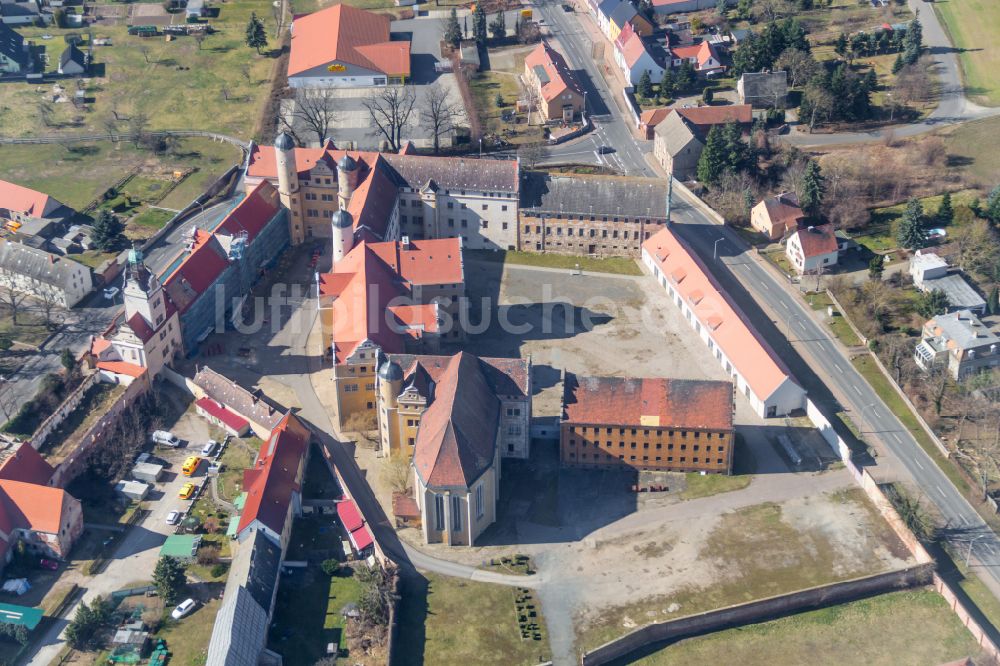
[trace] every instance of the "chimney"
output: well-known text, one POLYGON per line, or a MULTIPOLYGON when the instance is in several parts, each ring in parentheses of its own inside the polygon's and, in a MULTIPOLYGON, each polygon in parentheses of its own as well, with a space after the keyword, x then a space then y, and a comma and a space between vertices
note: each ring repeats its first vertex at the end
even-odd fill
POLYGON ((53 254, 49 253, 48 255, 49 261, 49 263, 54 265, 55 261, 55 257, 53 254))
POLYGON ((405 235, 401 237, 401 245, 403 248, 408 250, 410 247, 410 237, 407 235, 405 235))

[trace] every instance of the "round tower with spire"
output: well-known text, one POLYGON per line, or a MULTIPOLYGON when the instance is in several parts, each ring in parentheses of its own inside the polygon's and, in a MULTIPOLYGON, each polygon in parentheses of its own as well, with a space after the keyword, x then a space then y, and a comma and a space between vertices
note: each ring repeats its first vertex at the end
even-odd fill
POLYGON ((340 209, 346 209, 357 186, 358 175, 359 171, 357 162, 346 152, 343 157, 337 162, 338 186, 338 201, 340 209))
MULTIPOLYGON (((279 198, 283 206, 290 211, 289 215, 294 219, 292 196, 298 192, 299 186, 295 157, 295 142, 287 132, 283 132, 277 136, 274 144, 277 174, 279 198)), ((293 242, 302 242, 302 224, 298 222, 291 225, 292 230, 293 242)))
POLYGON ((353 242, 354 224, 353 217, 345 208, 334 212, 331 217, 332 237, 332 259, 334 267, 350 252, 353 247, 353 242))

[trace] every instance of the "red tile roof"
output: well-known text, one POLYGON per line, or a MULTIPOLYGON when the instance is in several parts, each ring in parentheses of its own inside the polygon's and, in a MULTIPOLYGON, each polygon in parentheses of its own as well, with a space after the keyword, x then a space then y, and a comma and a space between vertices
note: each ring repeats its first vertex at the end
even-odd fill
POLYGON ((0 209, 6 209, 35 217, 41 217, 49 201, 49 195, 0 179, 0 209))
POLYGON ((364 522, 353 500, 348 499, 336 503, 336 510, 339 518, 343 526, 348 532, 352 532, 362 527, 364 522))
POLYGON ((300 490, 296 476, 303 458, 306 454, 310 439, 309 429, 296 417, 289 412, 274 430, 270 438, 262 445, 253 467, 244 471, 244 486, 247 496, 237 530, 241 532, 255 521, 259 521, 278 534, 282 534, 294 494, 300 490))
POLYGON ((670 107, 659 107, 657 108, 649 109, 642 112, 640 116, 640 124, 649 128, 654 128, 668 116, 674 109, 670 107))
POLYGON ((304 16, 296 17, 293 22, 291 46, 287 74, 291 76, 304 73, 311 69, 336 63, 354 66, 390 76, 410 76, 410 41, 390 41, 390 18, 386 15, 373 13, 342 4, 338 4, 304 16))
POLYGON ((695 107, 672 107, 675 111, 695 126, 700 131, 705 133, 714 125, 725 124, 729 122, 736 122, 741 124, 748 125, 752 122, 752 105, 746 104, 742 105, 707 106, 695 107))
POLYGON ((832 224, 826 224, 800 229, 792 235, 797 237, 801 246, 804 257, 809 258, 837 252, 838 246, 832 224))
POLYGON ((699 68, 704 68, 710 59, 714 60, 721 63, 719 56, 710 42, 704 41, 699 44, 674 47, 670 49, 673 57, 688 60, 691 58, 695 58, 699 68))
POLYGON ((55 470, 29 443, 13 444, 0 454, 5 456, 0 463, 0 479, 9 480, 41 485, 47 485, 55 470))
POLYGON ((99 361, 96 365, 97 368, 115 374, 124 375, 137 378, 146 372, 146 368, 129 362, 119 361, 99 361))
POLYGON ((564 386, 563 420, 572 423, 607 424, 623 426, 730 430, 733 426, 733 386, 731 382, 655 378, 583 377, 568 374, 564 386))
POLYGON ((648 256, 666 279, 682 296, 699 321, 709 329, 708 333, 729 359, 760 400, 765 400, 786 381, 790 379, 790 373, 769 345, 748 322, 742 312, 731 302, 699 259, 668 228, 664 228, 643 243, 643 256, 648 256))
POLYGON ((350 538, 356 548, 359 552, 364 550, 373 544, 374 540, 366 526, 362 526, 356 530, 350 532, 350 538))
POLYGON ((11 529, 5 529, 1 523, 6 522, 9 526, 56 534, 60 533, 64 504, 68 495, 65 490, 48 486, 10 480, 0 480, 0 510, 6 520, 0 519, 0 529, 9 533, 11 529))
POLYGON ((277 190, 270 183, 262 182, 255 187, 214 229, 214 233, 237 237, 243 232, 247 233, 248 242, 252 242, 282 208, 277 190))
POLYGON ((464 282, 461 241, 458 237, 426 240, 411 240, 407 246, 399 242, 372 243, 367 246, 409 285, 425 285, 458 284, 464 282))
POLYGON ((239 432, 250 426, 247 420, 211 399, 204 397, 197 400, 195 404, 209 415, 217 419, 233 430, 239 432))
POLYGON ((805 216, 799 205, 798 200, 795 194, 785 192, 761 201, 773 226, 780 223, 787 230, 795 229, 799 223, 805 216))
POLYGON ((547 82, 540 76, 541 96, 547 101, 551 101, 570 91, 582 96, 583 92, 579 83, 571 72, 565 60, 561 54, 550 47, 544 39, 525 59, 526 67, 531 68, 540 67, 548 78, 547 82))

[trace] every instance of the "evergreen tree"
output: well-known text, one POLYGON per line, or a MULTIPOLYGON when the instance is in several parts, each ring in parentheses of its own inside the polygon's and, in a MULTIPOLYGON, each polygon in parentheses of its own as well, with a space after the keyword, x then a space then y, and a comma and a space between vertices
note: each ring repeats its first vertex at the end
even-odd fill
POLYGON ((683 92, 689 89, 694 83, 696 79, 696 73, 692 65, 688 60, 684 60, 675 77, 675 90, 678 92, 683 92))
POLYGON ((483 8, 483 2, 478 2, 473 15, 473 37, 477 44, 482 45, 486 44, 487 38, 487 19, 486 14, 483 8))
POLYGON ((922 47, 922 27, 918 18, 914 18, 910 23, 907 29, 903 42, 903 59, 907 65, 912 65, 919 59, 922 47))
POLYGON ((868 270, 870 279, 881 280, 884 270, 884 255, 876 254, 869 262, 868 270))
POLYGON ((727 0, 717 0, 716 7, 716 12, 719 17, 725 17, 727 13, 728 8, 728 4, 727 0))
POLYGON ((93 229, 91 239, 97 248, 106 252, 120 248, 124 240, 124 226, 117 216, 109 210, 102 208, 98 212, 92 225, 93 229))
POLYGON ((69 348, 64 348, 60 356, 60 362, 67 373, 71 373, 76 367, 76 359, 72 352, 69 348))
POLYGON ((723 126, 722 135, 725 148, 725 170, 736 172, 746 169, 752 170, 755 165, 752 162, 752 155, 749 144, 743 141, 742 134, 742 129, 738 123, 730 122, 723 126))
POLYGON ((923 207, 917 198, 911 198, 908 202, 897 232, 897 240, 901 247, 911 250, 923 248, 927 242, 927 234, 923 224, 923 207))
POLYGON ((942 290, 935 289, 931 291, 919 294, 916 303, 916 311, 926 320, 946 312, 949 305, 948 299, 946 295, 942 290))
MULTIPOLYGON (((1000 185, 997 185, 989 194, 986 201, 986 207, 982 211, 976 212, 977 216, 981 214, 992 223, 996 224, 1000 224, 1000 185)), ((977 209, 979 208, 977 200, 977 209)))
POLYGON ((651 78, 648 70, 644 70, 637 85, 637 91, 640 97, 647 99, 651 99, 653 95, 651 78))
POLYGON ((878 82, 877 75, 874 69, 869 69, 866 73, 863 81, 866 88, 869 92, 873 92, 877 90, 878 86, 878 82))
POLYGON ((951 224, 954 218, 954 213, 950 191, 943 194, 942 200, 937 212, 937 222, 941 225, 946 226, 951 224))
POLYGON ((738 0, 736 12, 737 19, 742 20, 748 20, 751 18, 752 10, 752 0, 738 0))
POLYGON ((810 160, 802 176, 800 205, 807 214, 813 217, 818 217, 825 193, 825 178, 818 163, 814 160, 810 160))
POLYGON ((461 27, 458 22, 456 9, 453 7, 447 20, 444 35, 444 41, 453 48, 459 48, 462 38, 462 32, 461 27))
POLYGON ((717 124, 710 129, 706 139, 706 143, 698 162, 697 169, 698 180, 705 184, 715 184, 726 168, 726 147, 722 129, 717 124))
POLYGON ((835 43, 835 51, 840 57, 845 57, 847 52, 848 46, 848 38, 846 33, 840 33, 835 43))
POLYGON ((748 188, 744 190, 743 196, 743 200, 744 214, 749 216, 751 211, 755 204, 755 202, 752 191, 748 188))
POLYGON ((905 65, 903 59, 902 54, 897 54, 897 57, 894 62, 892 68, 892 74, 898 74, 902 70, 905 65))
POLYGON ((702 100, 707 105, 711 105, 714 98, 714 93, 712 87, 706 86, 703 91, 702 100))
POLYGON ((505 13, 501 10, 498 13, 494 21, 489 26, 494 38, 499 41, 505 39, 506 35, 505 13))
POLYGON ((665 68, 659 86, 659 98, 666 99, 672 97, 675 87, 675 83, 674 78, 669 68, 665 68))
POLYGON ((1000 314, 1000 288, 994 286, 990 292, 987 304, 988 312, 992 315, 1000 314))
POLYGON ((812 9, 814 4, 812 0, 798 0, 797 3, 798 9, 801 11, 807 11, 812 9))
POLYGON ((253 11, 246 27, 245 40, 246 45, 255 49, 259 56, 261 53, 261 49, 267 46, 268 42, 266 31, 263 22, 253 11))
POLYGON ((179 560, 170 556, 160 556, 153 573, 153 582, 156 587, 160 597, 164 599, 167 604, 175 603, 181 590, 186 583, 185 568, 179 560))

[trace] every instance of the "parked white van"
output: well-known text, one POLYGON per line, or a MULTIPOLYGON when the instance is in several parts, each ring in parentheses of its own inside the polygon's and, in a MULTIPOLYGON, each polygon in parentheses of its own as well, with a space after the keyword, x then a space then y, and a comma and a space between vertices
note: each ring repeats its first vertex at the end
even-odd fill
POLYGON ((177 448, 176 447, 180 446, 181 442, 175 435, 167 431, 153 431, 152 440, 155 444, 168 446, 177 448))

